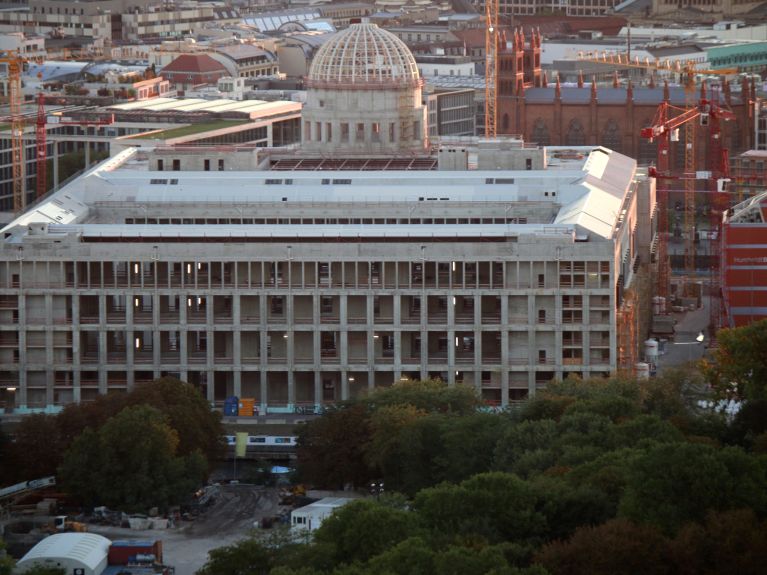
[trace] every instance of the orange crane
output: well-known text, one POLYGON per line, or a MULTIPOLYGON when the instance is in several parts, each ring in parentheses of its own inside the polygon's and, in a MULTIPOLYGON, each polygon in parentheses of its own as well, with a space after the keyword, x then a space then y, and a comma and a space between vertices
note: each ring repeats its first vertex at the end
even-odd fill
POLYGON ((21 75, 25 59, 15 51, 0 52, 0 64, 4 64, 7 72, 9 113, 11 124, 11 148, 13 188, 13 208, 15 213, 21 212, 26 205, 24 147, 23 141, 24 121, 21 111, 23 100, 21 81, 21 75))
POLYGON ((485 92, 485 137, 495 138, 497 130, 497 93, 498 61, 498 46, 499 36, 498 21, 499 17, 498 0, 485 0, 486 28, 486 39, 485 74, 486 85, 485 92))

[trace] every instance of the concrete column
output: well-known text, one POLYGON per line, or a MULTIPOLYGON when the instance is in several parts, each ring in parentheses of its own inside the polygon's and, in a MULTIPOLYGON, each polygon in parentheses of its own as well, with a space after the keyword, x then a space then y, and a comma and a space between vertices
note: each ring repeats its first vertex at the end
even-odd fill
POLYGON ((52 146, 53 150, 53 190, 56 191, 59 189, 59 142, 54 141, 52 146))
POLYGON ((342 369, 341 374, 341 400, 344 401, 349 399, 349 388, 348 373, 346 369, 342 369))
MULTIPOLYGON (((482 292, 478 291, 474 292, 475 303, 474 308, 474 329, 475 351, 475 380, 478 389, 481 389, 482 383, 481 375, 483 362, 482 357, 482 334, 481 327, 482 321, 481 317, 482 301, 482 292)), ((477 283, 479 280, 479 261, 476 265, 477 273, 477 283)))
POLYGON ((555 348, 554 352, 555 356, 555 364, 557 373, 557 377, 562 378, 563 374, 562 340, 562 300, 560 295, 555 295, 555 310, 554 321, 555 325, 554 338, 555 348))
POLYGON ((530 327, 528 331, 529 385, 529 396, 534 396, 536 387, 535 386, 537 366, 538 365, 538 353, 536 333, 537 333, 537 314, 535 308, 535 295, 528 292, 528 322, 530 327))
POLYGON ((314 400, 316 410, 320 409, 323 402, 323 392, 322 387, 321 374, 319 370, 315 369, 313 373, 314 373, 314 394, 315 402, 314 400))
POLYGON ((27 379, 26 334, 26 299, 23 288, 24 280, 21 267, 24 263, 19 261, 19 276, 20 282, 18 290, 18 312, 19 316, 18 325, 19 377, 19 385, 16 396, 16 406, 24 410, 27 405, 27 379))
POLYGON ((80 355, 80 342, 79 319, 79 294, 74 288, 71 295, 72 307, 72 363, 75 368, 73 375, 73 401, 78 404, 81 400, 81 373, 80 368, 81 364, 80 355))
POLYGON ((107 393, 107 365, 106 332, 102 329, 98 330, 99 354, 99 393, 103 395, 107 393))
MULTIPOLYGON (((509 335, 507 327, 502 320, 501 343, 501 366, 502 370, 501 375, 501 403, 504 408, 507 404, 508 406, 509 396, 509 340, 508 335, 509 335)), ((501 299, 503 303, 507 300, 507 296, 503 295, 501 299)), ((505 306, 502 304, 502 313, 503 315, 505 306)))
MULTIPOLYGON (((233 356, 233 391, 235 396, 241 397, 241 378, 242 374, 241 347, 240 301, 240 297, 239 293, 235 293, 232 297, 232 307, 233 329, 232 334, 233 356)), ((235 264, 235 275, 237 274, 237 267, 235 264)), ((237 283, 237 278, 235 277, 235 283, 237 283)))

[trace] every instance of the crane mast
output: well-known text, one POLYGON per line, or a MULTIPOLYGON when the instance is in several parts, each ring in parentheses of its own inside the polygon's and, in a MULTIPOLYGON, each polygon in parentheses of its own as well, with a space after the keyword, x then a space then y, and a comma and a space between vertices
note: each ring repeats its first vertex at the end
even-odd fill
POLYGON ((497 125, 497 92, 498 60, 498 0, 485 0, 486 28, 486 48, 485 69, 486 84, 485 97, 485 136, 491 138, 496 137, 497 125))

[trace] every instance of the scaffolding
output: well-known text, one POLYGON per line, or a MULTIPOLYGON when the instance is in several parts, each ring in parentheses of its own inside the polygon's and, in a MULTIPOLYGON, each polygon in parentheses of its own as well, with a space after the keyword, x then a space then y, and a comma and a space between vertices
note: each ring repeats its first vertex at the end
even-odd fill
POLYGON ((633 373, 637 362, 637 336, 639 313, 638 315, 639 302, 633 290, 627 289, 624 293, 623 301, 616 313, 617 343, 618 357, 618 370, 620 371, 633 373))

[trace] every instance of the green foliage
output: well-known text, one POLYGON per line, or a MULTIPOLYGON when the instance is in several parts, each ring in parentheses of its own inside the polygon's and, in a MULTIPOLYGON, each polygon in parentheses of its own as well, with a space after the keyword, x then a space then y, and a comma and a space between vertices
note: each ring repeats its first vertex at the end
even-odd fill
POLYGON ((14 562, 12 558, 6 554, 4 541, 0 538, 0 575, 11 575, 14 566, 14 562))
POLYGON ((174 431, 177 438, 177 454, 183 456, 197 454, 193 459, 198 460, 200 453, 209 462, 221 457, 225 447, 222 441, 223 431, 220 414, 212 410, 207 401, 194 386, 171 378, 163 378, 150 383, 139 385, 129 393, 114 393, 98 397, 94 402, 68 405, 59 415, 31 415, 22 419, 15 431, 15 442, 8 442, 1 446, 4 464, 2 468, 2 482, 12 482, 53 475, 62 463, 62 456, 78 437, 89 428, 97 432, 111 419, 127 407, 145 405, 156 407, 166 418, 167 423, 174 431))
POLYGON ((717 347, 714 352, 713 362, 706 364, 705 372, 709 381, 722 397, 728 397, 733 393, 742 398, 749 399, 767 399, 767 320, 763 320, 741 327, 720 330, 717 334, 717 347))
POLYGON ((361 404, 352 404, 331 412, 320 418, 302 424, 297 433, 298 472, 303 481, 325 488, 339 489, 348 483, 357 486, 365 485, 373 478, 373 473, 365 461, 365 446, 370 440, 371 434, 367 408, 361 404))
POLYGON ((723 510, 749 506, 761 514, 767 512, 767 493, 763 490, 767 482, 767 460, 750 456, 738 448, 717 449, 708 445, 688 443, 655 445, 635 460, 631 467, 620 511, 624 516, 637 521, 649 522, 671 533, 685 522, 702 520, 708 510, 723 510))
POLYGON ((475 389, 469 386, 463 385, 448 386, 445 382, 438 380, 397 382, 392 386, 375 391, 362 401, 372 408, 379 408, 387 406, 411 406, 419 410, 430 413, 438 412, 465 415, 474 413, 481 404, 480 400, 475 389))
POLYGON ((39 414, 34 414, 23 418, 19 423, 15 431, 15 441, 7 445, 7 458, 8 464, 5 472, 9 476, 5 479, 10 482, 39 478, 54 475, 57 467, 60 463, 62 454, 56 420, 55 416, 39 414))
POLYGON ((201 569, 197 571, 197 575, 269 575, 274 565, 274 552, 252 539, 246 539, 233 545, 211 550, 209 554, 209 559, 201 569))
POLYGON ((529 484, 514 475, 496 472, 477 475, 457 485, 447 483, 420 491, 414 501, 414 507, 435 535, 451 540, 469 537, 492 543, 507 541, 522 541, 538 537, 544 532, 545 517, 537 511, 535 493, 529 484))
POLYGON ((535 561, 555 575, 673 575, 669 561, 668 542, 660 531, 651 526, 634 524, 624 519, 615 519, 594 527, 582 527, 567 541, 558 541, 545 545, 536 556, 535 561))
POLYGON ((198 452, 185 456, 177 456, 178 435, 169 425, 165 416, 157 409, 146 406, 135 406, 126 408, 96 431, 88 429, 79 436, 65 454, 59 475, 68 490, 87 504, 100 504, 129 511, 145 510, 155 506, 164 508, 177 503, 201 483, 205 469, 205 458, 198 452))
POLYGON ((571 379, 553 383, 520 408, 505 414, 479 413, 473 390, 446 388, 441 382, 410 382, 352 401, 301 428, 299 462, 304 479, 326 487, 384 481, 387 491, 379 500, 356 501, 342 508, 324 522, 311 541, 275 544, 261 542, 270 552, 274 575, 401 575, 438 573, 447 575, 664 574, 762 573, 766 557, 767 523, 767 431, 763 401, 751 398, 734 421, 698 409, 697 400, 705 389, 694 374, 679 372, 649 381, 571 379))
POLYGON ((420 533, 421 529, 415 516, 407 511, 380 505, 368 500, 362 500, 349 503, 338 510, 330 517, 324 521, 315 536, 316 543, 320 546, 326 545, 331 552, 335 564, 362 562, 382 553, 394 545, 420 533))

